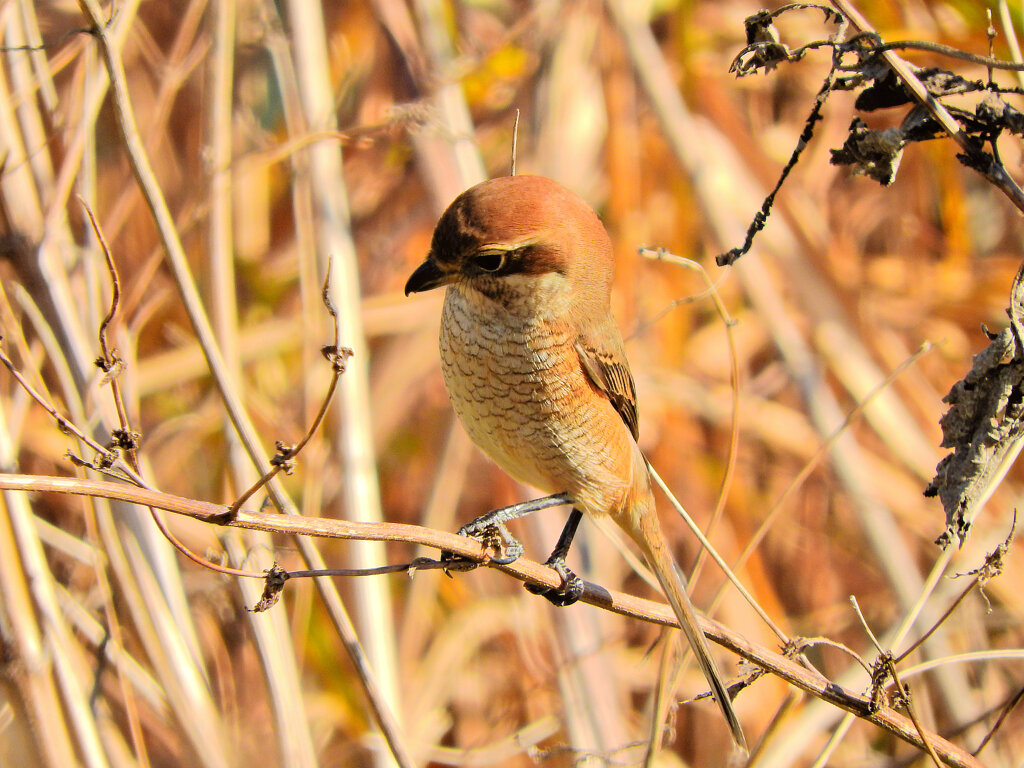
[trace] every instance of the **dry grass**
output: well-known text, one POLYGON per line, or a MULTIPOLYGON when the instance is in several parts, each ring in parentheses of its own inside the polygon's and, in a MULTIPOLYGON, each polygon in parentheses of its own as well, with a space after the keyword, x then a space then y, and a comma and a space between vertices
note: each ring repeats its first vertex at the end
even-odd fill
MULTIPOLYGON (((848 599, 855 595, 872 631, 898 654, 938 620, 965 584, 943 576, 974 569, 1006 537, 1024 476, 1013 468, 981 512, 967 544, 943 557, 932 542, 945 526, 940 504, 921 495, 939 458, 941 398, 987 341, 978 327, 1003 328, 1011 280, 1021 258, 1019 214, 995 188, 957 162, 951 140, 909 147, 894 185, 886 189, 827 164, 852 118, 852 95, 836 94, 751 254, 730 269, 715 268, 713 256, 735 245, 790 152, 828 65, 825 52, 743 81, 727 74, 754 2, 659 3, 648 19, 625 1, 446 3, 428 0, 331 3, 204 0, 118 4, 107 37, 110 61, 76 3, 0 0, 0 202, 6 234, 0 268, 2 346, 27 382, 83 433, 104 444, 119 421, 111 385, 93 363, 112 285, 83 201, 93 213, 119 272, 120 304, 106 338, 125 363, 116 380, 129 426, 143 434, 137 470, 151 489, 227 505, 263 470, 277 440, 296 443, 314 418, 332 376, 318 349, 334 336, 318 292, 330 255, 341 343, 355 350, 325 423, 286 476, 246 504, 274 503, 307 516, 407 523, 443 530, 527 495, 473 449, 453 417, 439 376, 435 338, 440 296, 402 296, 404 280, 427 251, 433 222, 459 190, 508 169, 514 110, 521 109, 517 170, 555 176, 599 210, 619 250, 615 305, 639 388, 642 448, 702 527, 722 508, 709 537, 729 564, 758 536, 737 575, 779 630, 770 629, 708 563, 693 588, 696 603, 749 642, 772 649, 784 637, 829 637, 872 661, 877 653, 848 599), (689 256, 705 265, 735 326, 727 329, 698 272, 640 256, 641 245, 689 256), (122 63, 125 80, 119 99, 108 87, 107 66, 122 63)), ((273 610, 251 614, 261 582, 208 571, 176 553, 141 506, 97 498, 4 491, 0 497, 0 764, 24 766, 345 766, 393 764, 381 724, 404 765, 634 765, 642 761, 664 649, 657 626, 584 605, 558 611, 497 570, 291 581, 273 610)), ((974 751, 1024 683, 1024 575, 1012 550, 1001 576, 967 597, 922 648, 899 666, 922 727, 974 751)), ((740 692, 736 705, 754 750, 750 765, 905 765, 923 752, 767 675, 740 692)), ((405 543, 355 542, 234 530, 166 514, 167 527, 193 552, 238 569, 376 566, 437 552, 405 543)), ((93 476, 64 455, 94 459, 4 372, 0 376, 0 468, 11 474, 93 476)), ((984 7, 974 2, 864 0, 858 7, 887 39, 923 38, 986 54, 984 7)), ((714 706, 702 701, 675 707, 656 765, 726 765, 729 735, 714 706)), ((570 562, 586 578, 610 589, 655 597, 612 538, 587 524, 570 562)), ((1013 710, 978 758, 986 766, 1020 766, 1024 718, 1013 710)), ((857 693, 868 678, 847 652, 816 644, 805 654, 826 676, 857 693)), ((563 518, 554 510, 517 526, 531 559, 544 559, 563 518)), ((662 496, 663 522, 687 568, 698 554, 697 542, 662 496)), ((779 24, 794 41, 822 37, 821 13, 807 12, 779 24)), ((1010 171, 1020 168, 1021 145, 1011 138, 999 146, 1010 171)), ((684 666, 682 695, 701 693, 700 673, 684 666)), ((730 678, 752 671, 722 651, 730 678)))

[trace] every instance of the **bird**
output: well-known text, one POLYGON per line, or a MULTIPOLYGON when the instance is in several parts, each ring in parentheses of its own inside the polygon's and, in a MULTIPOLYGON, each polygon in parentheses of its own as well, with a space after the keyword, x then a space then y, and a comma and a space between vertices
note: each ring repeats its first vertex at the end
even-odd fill
POLYGON ((426 259, 416 268, 405 285, 405 295, 446 287, 440 329, 440 357, 443 376, 453 407, 473 442, 509 475, 528 485, 571 500, 574 510, 550 563, 561 574, 567 596, 547 595, 556 605, 572 602, 583 585, 564 565, 564 553, 581 515, 611 518, 636 543, 659 582, 738 745, 745 749, 744 735, 723 679, 710 655, 682 577, 660 527, 645 459, 637 444, 638 416, 635 385, 610 303, 615 257, 610 237, 594 210, 578 195, 549 177, 523 174, 495 178, 473 186, 456 197, 437 222, 426 259))

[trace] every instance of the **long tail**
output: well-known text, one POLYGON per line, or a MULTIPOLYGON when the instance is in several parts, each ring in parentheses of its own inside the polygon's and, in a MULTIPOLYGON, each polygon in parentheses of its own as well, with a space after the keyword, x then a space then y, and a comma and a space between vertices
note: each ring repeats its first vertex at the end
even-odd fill
POLYGON ((657 578, 694 653, 696 659, 711 688, 711 692, 726 719, 735 742, 743 749, 747 749, 743 732, 720 674, 710 655, 704 635, 700 628, 682 576, 666 545, 654 507, 653 498, 648 486, 646 494, 637 493, 625 514, 617 518, 617 522, 637 543, 657 578))

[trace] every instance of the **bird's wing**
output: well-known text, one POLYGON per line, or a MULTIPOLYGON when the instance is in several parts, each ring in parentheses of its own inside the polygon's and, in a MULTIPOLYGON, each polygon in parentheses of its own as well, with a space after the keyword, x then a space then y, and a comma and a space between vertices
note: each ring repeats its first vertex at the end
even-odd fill
POLYGON ((607 397, 633 435, 634 439, 638 439, 638 418, 635 385, 616 329, 613 334, 581 334, 575 344, 583 369, 596 388, 607 397))

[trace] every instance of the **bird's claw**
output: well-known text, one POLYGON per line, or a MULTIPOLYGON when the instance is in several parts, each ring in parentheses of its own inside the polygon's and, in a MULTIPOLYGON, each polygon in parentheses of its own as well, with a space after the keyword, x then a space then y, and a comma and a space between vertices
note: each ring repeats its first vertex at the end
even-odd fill
POLYGON ((524 584, 525 589, 533 594, 540 595, 557 607, 564 607, 574 604, 582 597, 585 588, 583 580, 568 567, 563 557, 554 556, 543 564, 557 572, 563 581, 559 588, 552 588, 545 585, 533 584, 524 584))
MULTIPOLYGON (((489 562, 498 565, 508 565, 519 559, 524 551, 524 547, 508 530, 504 524, 491 522, 481 525, 474 521, 460 528, 458 535, 473 539, 482 544, 487 551, 499 554, 489 556, 489 562)), ((441 561, 456 561, 463 558, 450 552, 442 552, 441 561)))

